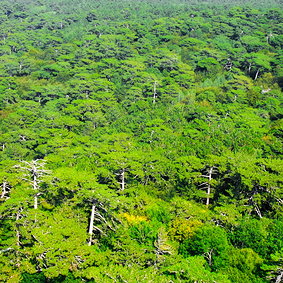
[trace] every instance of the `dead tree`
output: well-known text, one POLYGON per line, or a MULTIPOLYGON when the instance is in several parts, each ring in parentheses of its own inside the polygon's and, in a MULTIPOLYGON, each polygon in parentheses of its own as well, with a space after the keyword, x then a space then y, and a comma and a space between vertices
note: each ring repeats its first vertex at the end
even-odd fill
POLYGON ((157 96, 156 87, 158 85, 157 81, 154 81, 153 94, 153 104, 155 104, 157 96))
POLYGON ((260 210, 257 204, 254 200, 254 196, 259 193, 259 189, 261 189, 257 186, 254 186, 252 191, 251 194, 251 195, 248 200, 248 204, 249 206, 253 206, 257 214, 261 219, 262 217, 262 215, 260 210))
POLYGON ((208 181, 201 184, 202 189, 204 188, 208 189, 207 190, 206 205, 208 209, 209 204, 209 200, 211 192, 211 187, 212 175, 216 173, 213 171, 217 170, 217 168, 213 166, 209 167, 208 167, 208 168, 205 172, 206 174, 201 176, 201 177, 208 178, 208 181))
MULTIPOLYGON (((249 193, 249 197, 245 200, 248 202, 248 206, 252 206, 259 217, 260 219, 262 218, 262 214, 259 207, 258 203, 255 200, 255 196, 259 194, 262 194, 269 195, 269 199, 276 203, 278 206, 282 206, 283 202, 283 200, 279 197, 275 195, 275 188, 271 188, 263 187, 258 184, 255 184, 252 189, 253 190, 249 193)), ((269 201, 269 205, 271 205, 271 204, 269 201)))
POLYGON ((105 229, 110 229, 111 231, 115 231, 116 226, 115 221, 117 221, 110 212, 106 209, 102 203, 97 200, 93 200, 92 203, 92 207, 89 225, 89 233, 90 237, 89 238, 88 244, 90 247, 93 241, 93 232, 94 230, 98 231, 101 235, 107 236, 106 232, 103 231, 103 228, 100 228, 94 225, 95 222, 99 223, 99 224, 104 226, 105 229))
POLYGON ((227 62, 224 67, 226 70, 231 71, 233 67, 233 63, 230 59, 229 57, 227 60, 227 62))
POLYGON ((89 232, 90 236, 88 245, 91 246, 92 240, 93 229, 94 223, 95 207, 95 202, 92 203, 91 219, 90 217, 89 232))
POLYGON ((283 271, 281 270, 280 269, 280 273, 276 278, 276 279, 275 283, 279 283, 282 282, 283 278, 283 271))
POLYGON ((43 181, 42 177, 43 177, 51 172, 49 171, 44 169, 44 167, 46 163, 47 162, 41 159, 36 159, 38 160, 33 160, 29 162, 25 161, 21 161, 22 165, 16 165, 15 168, 19 168, 19 170, 25 172, 24 177, 23 175, 22 179, 28 182, 32 187, 35 193, 34 196, 34 209, 38 209, 38 197, 42 194, 40 191, 40 185, 43 181))
POLYGON ((259 74, 260 68, 258 68, 258 69, 255 76, 254 80, 257 80, 259 74))
POLYGON ((19 247, 21 243, 20 241, 20 237, 19 220, 21 220, 23 216, 22 211, 23 213, 23 209, 21 206, 16 213, 15 217, 16 223, 15 227, 16 231, 17 246, 19 247))
POLYGON ((119 176, 121 181, 122 182, 119 182, 117 183, 121 185, 121 189, 119 190, 124 191, 125 187, 125 175, 126 169, 124 168, 122 169, 121 169, 119 173, 115 173, 115 175, 119 176))
POLYGON ((212 256, 214 252, 214 250, 212 247, 210 250, 203 254, 204 256, 208 261, 209 266, 213 265, 212 264, 212 256))
POLYGON ((7 199, 9 198, 8 194, 10 193, 11 188, 7 181, 6 180, 5 178, 2 183, 2 192, 0 198, 1 199, 7 199))

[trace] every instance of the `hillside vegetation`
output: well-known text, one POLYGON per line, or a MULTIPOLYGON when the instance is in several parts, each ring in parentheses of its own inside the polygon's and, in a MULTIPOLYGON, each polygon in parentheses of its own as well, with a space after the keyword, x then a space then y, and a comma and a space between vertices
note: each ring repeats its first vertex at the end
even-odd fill
POLYGON ((0 276, 0 282, 189 282, 248 283, 281 282, 283 278, 283 143, 283 7, 280 1, 195 1, 169 0, 151 1, 116 0, 92 1, 18 0, 0 3, 0 276))

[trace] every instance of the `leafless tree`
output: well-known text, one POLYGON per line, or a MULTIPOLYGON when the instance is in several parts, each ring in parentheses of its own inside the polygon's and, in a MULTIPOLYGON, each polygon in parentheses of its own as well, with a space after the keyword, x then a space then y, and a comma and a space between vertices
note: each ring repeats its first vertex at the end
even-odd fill
POLYGON ((44 167, 46 163, 47 162, 41 159, 36 159, 38 160, 33 160, 29 162, 25 161, 21 161, 22 164, 16 165, 15 168, 17 168, 25 173, 22 179, 28 182, 32 187, 35 193, 34 194, 34 209, 38 209, 38 197, 43 193, 41 192, 40 191, 40 185, 44 180, 41 178, 43 177, 50 173, 50 171, 44 169, 44 167))
POLYGON ((115 231, 116 226, 115 221, 117 221, 117 219, 113 217, 113 216, 105 207, 102 203, 95 199, 93 200, 92 201, 92 207, 90 220, 89 225, 89 233, 90 237, 88 243, 90 247, 93 241, 93 231, 95 230, 104 235, 104 236, 108 236, 107 235, 103 230, 103 228, 100 228, 94 225, 95 222, 100 224, 104 226, 104 228, 109 229, 113 231, 115 231))
POLYGON ((6 180, 5 178, 2 183, 2 192, 0 198, 1 199, 8 199, 9 197, 8 195, 10 192, 11 187, 6 180))
POLYGON ((216 167, 212 166, 210 168, 209 166, 207 170, 206 168, 205 175, 201 175, 203 176, 201 177, 208 178, 208 181, 201 184, 200 186, 203 188, 207 189, 207 194, 206 205, 208 209, 210 196, 211 191, 211 187, 212 175, 216 173, 214 172, 218 169, 216 167))

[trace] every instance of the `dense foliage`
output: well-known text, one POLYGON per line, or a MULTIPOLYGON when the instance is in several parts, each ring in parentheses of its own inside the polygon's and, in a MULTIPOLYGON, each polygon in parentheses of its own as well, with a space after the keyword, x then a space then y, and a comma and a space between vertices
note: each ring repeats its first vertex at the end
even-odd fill
POLYGON ((19 0, 0 3, 0 213, 0 282, 146 282, 281 282, 283 278, 283 162, 283 92, 283 6, 275 1, 199 1, 164 0, 160 1, 19 0))

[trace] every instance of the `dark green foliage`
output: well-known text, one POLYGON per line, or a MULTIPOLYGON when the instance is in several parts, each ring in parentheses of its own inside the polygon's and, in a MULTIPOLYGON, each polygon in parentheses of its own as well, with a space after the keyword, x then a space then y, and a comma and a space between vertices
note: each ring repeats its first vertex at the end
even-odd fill
POLYGON ((224 229, 218 227, 214 227, 210 225, 205 225, 195 230, 193 236, 183 241, 180 246, 180 253, 186 257, 190 256, 200 255, 204 255, 207 260, 209 266, 213 269, 221 268, 222 265, 221 262, 223 255, 226 254, 229 247, 228 243, 227 236, 224 229))
POLYGON ((77 283, 82 281, 79 279, 74 278, 74 276, 70 273, 66 276, 62 276, 58 278, 51 279, 51 280, 47 278, 42 274, 44 273, 36 273, 31 275, 31 274, 26 273, 22 275, 23 279, 19 282, 24 283, 30 283, 28 282, 35 283, 42 283, 46 282, 55 283, 59 283, 63 282, 70 283, 72 282, 77 283))
POLYGON ((262 256, 267 257, 270 253, 270 244, 274 244, 270 240, 268 231, 267 224, 262 221, 255 219, 250 219, 246 218, 235 229, 231 235, 231 242, 238 248, 250 248, 262 256))

